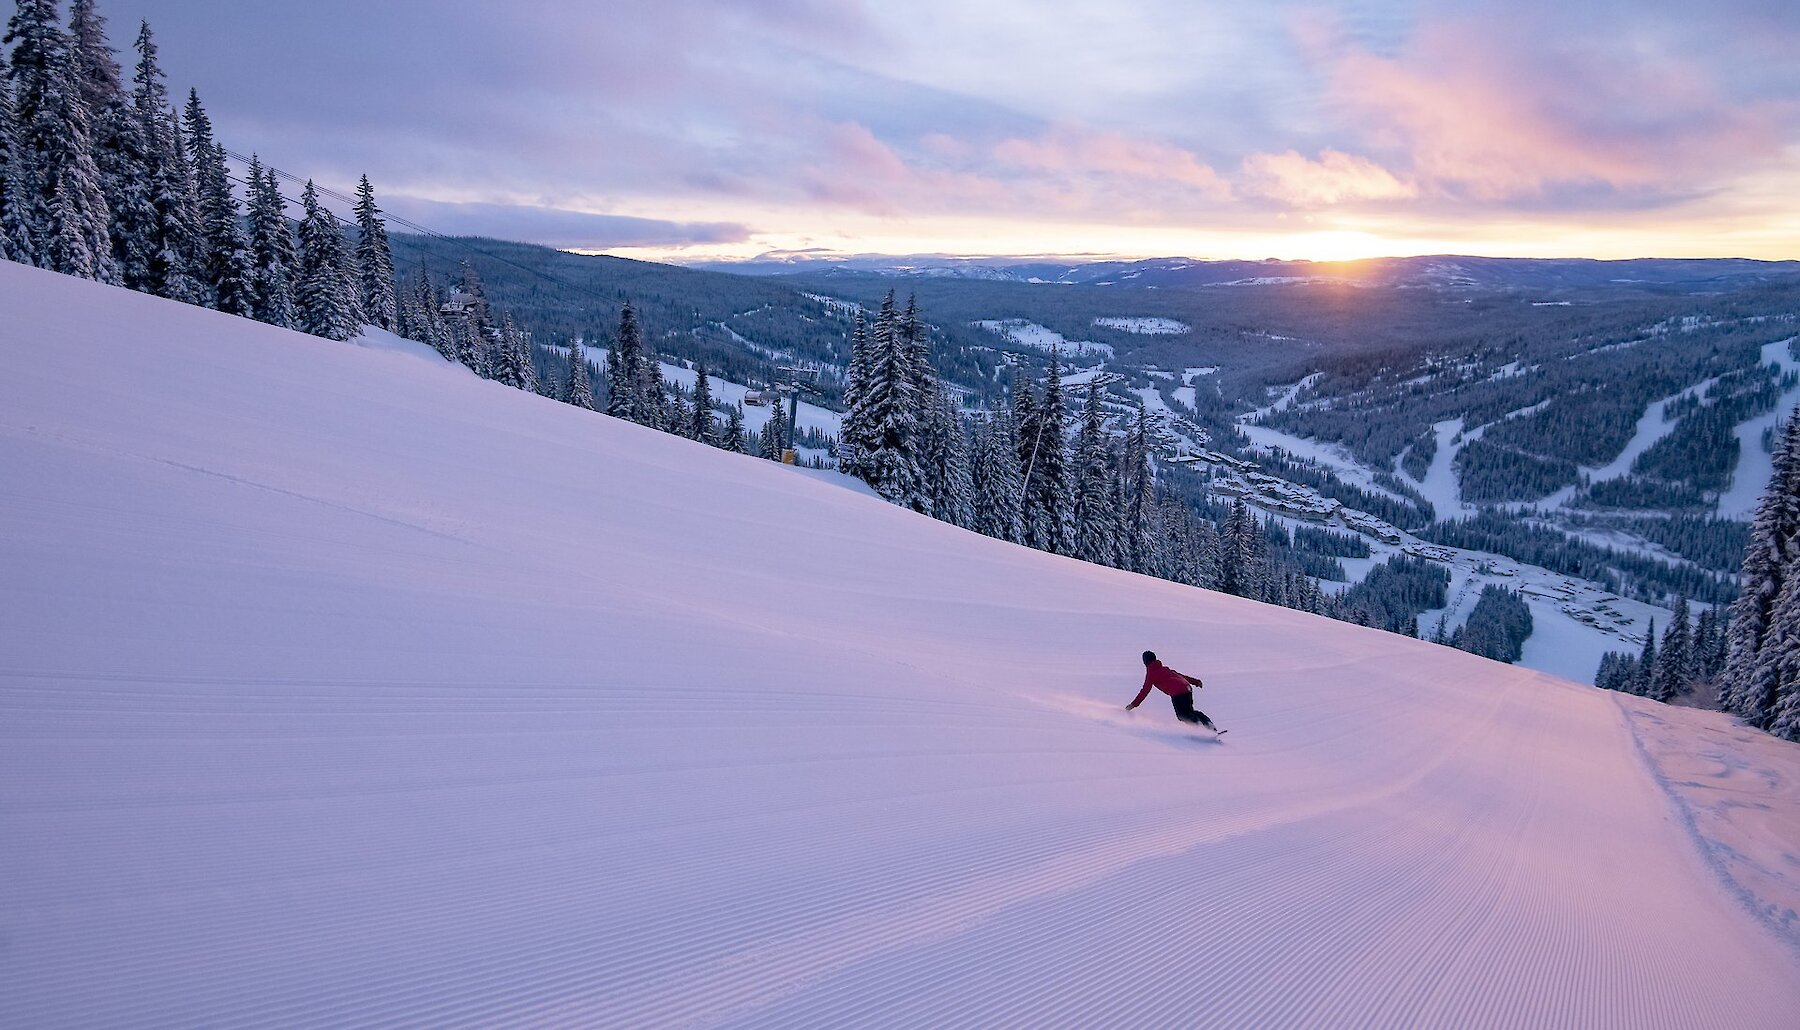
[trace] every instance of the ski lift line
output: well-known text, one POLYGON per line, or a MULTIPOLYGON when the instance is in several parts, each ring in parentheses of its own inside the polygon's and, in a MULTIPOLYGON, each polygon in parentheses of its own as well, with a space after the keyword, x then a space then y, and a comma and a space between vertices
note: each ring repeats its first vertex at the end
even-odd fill
MULTIPOLYGON (((389 212, 383 212, 385 220, 422 235, 445 242, 535 276, 553 284, 591 297, 609 305, 615 298, 608 297, 598 291, 559 279, 542 271, 481 249, 469 243, 465 239, 444 234, 389 212)), ((328 187, 320 186, 314 182, 315 191, 335 200, 354 206, 355 199, 328 187)), ((264 168, 279 177, 295 183, 303 183, 309 181, 258 159, 264 168)), ((234 159, 247 164, 252 158, 228 148, 222 148, 226 154, 234 159)), ((228 170, 228 177, 241 185, 250 185, 244 180, 230 174, 228 170)), ((334 219, 347 225, 349 221, 328 210, 334 219)), ((283 194, 283 199, 296 205, 300 202, 283 194)))

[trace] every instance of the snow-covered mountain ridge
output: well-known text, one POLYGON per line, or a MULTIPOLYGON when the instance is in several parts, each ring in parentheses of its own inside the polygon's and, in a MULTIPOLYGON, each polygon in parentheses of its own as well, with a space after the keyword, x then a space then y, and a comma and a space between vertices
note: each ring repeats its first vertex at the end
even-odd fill
POLYGON ((1753 877, 1732 862, 1779 853, 1798 778, 1791 748, 1743 745, 1720 716, 1662 709, 1431 645, 993 542, 801 474, 513 391, 417 353, 337 344, 1 262, 0 565, 7 629, 0 643, 0 1025, 799 1025, 1381 1025, 1786 1026, 1798 1004, 1791 890, 1776 856, 1753 877), (1220 744, 1179 727, 1160 698, 1125 714, 1146 646, 1206 681, 1199 705, 1233 732, 1220 744), (1699 727, 1727 761, 1672 776, 1655 755, 1690 745, 1699 727), (1731 816, 1741 790, 1770 807, 1751 825, 1731 816))

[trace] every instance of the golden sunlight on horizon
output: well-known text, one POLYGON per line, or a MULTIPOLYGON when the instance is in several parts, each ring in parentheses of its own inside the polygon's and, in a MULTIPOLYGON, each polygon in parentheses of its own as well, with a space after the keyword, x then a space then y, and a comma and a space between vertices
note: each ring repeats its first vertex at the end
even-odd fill
POLYGON ((1585 226, 1520 226, 1516 232, 1415 234, 1344 228, 1286 233, 1134 229, 1111 226, 1048 227, 1026 231, 1010 224, 971 234, 903 233, 757 234, 739 243, 647 247, 569 248, 574 252, 674 263, 745 261, 765 257, 819 258, 932 255, 954 258, 1121 260, 1179 256, 1203 260, 1299 260, 1337 262, 1442 254, 1494 257, 1617 260, 1637 258, 1739 258, 1776 261, 1800 259, 1800 225, 1765 224, 1760 227, 1722 227, 1698 244, 1691 226, 1681 233, 1585 226))

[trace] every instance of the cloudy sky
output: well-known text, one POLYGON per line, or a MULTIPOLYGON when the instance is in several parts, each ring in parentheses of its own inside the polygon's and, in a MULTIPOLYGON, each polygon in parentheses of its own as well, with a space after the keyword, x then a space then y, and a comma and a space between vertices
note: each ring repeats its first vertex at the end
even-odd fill
POLYGON ((772 252, 1340 257, 1445 252, 1507 255, 1800 257, 1800 4, 1790 0, 1580 0, 1284 2, 992 0, 543 0, 514 4, 468 0, 323 0, 277 5, 231 0, 99 0, 116 46, 128 47, 141 17, 155 28, 172 88, 198 87, 227 144, 346 191, 365 170, 388 208, 444 232, 472 232, 651 258, 747 257, 772 252))

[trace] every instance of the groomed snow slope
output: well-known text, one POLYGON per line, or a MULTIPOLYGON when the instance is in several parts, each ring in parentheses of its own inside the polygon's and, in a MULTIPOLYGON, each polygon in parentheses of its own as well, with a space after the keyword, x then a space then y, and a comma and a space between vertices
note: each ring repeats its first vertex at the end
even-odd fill
POLYGON ((712 1025, 1780 1027, 1800 1008, 1794 953, 1716 881, 1634 747, 1622 709, 1601 693, 1445 649, 990 542, 812 478, 534 398, 412 355, 329 343, 46 273, 0 263, 0 569, 0 1026, 712 1025), (1143 647, 1206 679, 1201 705, 1232 731, 1223 745, 1177 726, 1161 696, 1127 716, 1143 647))

